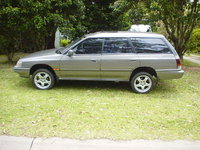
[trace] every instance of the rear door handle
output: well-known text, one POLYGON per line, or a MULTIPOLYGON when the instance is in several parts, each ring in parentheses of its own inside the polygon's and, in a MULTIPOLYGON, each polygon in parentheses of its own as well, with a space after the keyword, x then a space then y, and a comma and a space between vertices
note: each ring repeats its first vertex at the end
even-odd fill
POLYGON ((134 59, 130 59, 132 60, 128 60, 131 61, 137 61, 134 59))
POLYGON ((92 62, 97 62, 97 60, 95 59, 91 59, 92 62))

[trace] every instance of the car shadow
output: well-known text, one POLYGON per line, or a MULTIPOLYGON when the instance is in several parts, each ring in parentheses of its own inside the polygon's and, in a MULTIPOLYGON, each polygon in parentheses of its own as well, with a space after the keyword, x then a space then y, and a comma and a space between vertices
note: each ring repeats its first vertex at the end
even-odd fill
MULTIPOLYGON (((129 92, 133 93, 132 89, 129 83, 130 82, 121 82, 103 81, 88 81, 70 80, 61 80, 52 88, 56 90, 61 90, 66 89, 66 90, 70 89, 83 90, 100 90, 98 89, 105 90, 113 90, 120 91, 129 92)), ((160 81, 154 89, 149 94, 163 93, 164 94, 171 93, 171 92, 173 93, 176 88, 175 86, 166 81, 160 81)), ((31 89, 36 89, 33 85, 31 80, 27 79, 22 80, 24 81, 18 82, 18 86, 23 87, 25 87, 31 89)))
POLYGON ((111 89, 123 91, 132 91, 129 83, 127 82, 119 82, 103 81, 82 81, 62 80, 57 83, 55 88, 58 89, 64 88, 65 89, 73 88, 74 89, 85 89, 89 90, 96 89, 111 89))

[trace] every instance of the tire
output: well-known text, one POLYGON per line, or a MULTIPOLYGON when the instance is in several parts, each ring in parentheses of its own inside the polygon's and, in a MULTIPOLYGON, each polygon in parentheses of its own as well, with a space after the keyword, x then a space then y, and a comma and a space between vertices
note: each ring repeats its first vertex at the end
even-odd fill
POLYGON ((153 89, 155 85, 155 81, 153 77, 153 76, 146 72, 140 72, 136 74, 132 77, 132 78, 130 83, 133 91, 136 93, 138 93, 143 94, 148 93, 153 89))
POLYGON ((55 82, 55 78, 52 72, 47 69, 39 69, 35 71, 32 76, 32 81, 35 87, 39 89, 44 90, 50 89, 54 86, 55 82))

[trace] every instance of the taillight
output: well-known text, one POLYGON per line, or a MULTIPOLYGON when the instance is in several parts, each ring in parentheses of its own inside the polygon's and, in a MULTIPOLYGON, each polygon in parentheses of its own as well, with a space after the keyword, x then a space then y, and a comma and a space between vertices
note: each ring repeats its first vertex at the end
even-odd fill
POLYGON ((181 67, 181 63, 180 59, 176 59, 177 67, 181 67))

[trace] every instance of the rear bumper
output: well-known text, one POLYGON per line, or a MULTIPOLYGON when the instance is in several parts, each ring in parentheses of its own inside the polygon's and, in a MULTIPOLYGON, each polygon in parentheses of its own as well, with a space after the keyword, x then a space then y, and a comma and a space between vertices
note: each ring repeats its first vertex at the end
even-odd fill
POLYGON ((30 69, 28 68, 20 68, 15 66, 13 69, 15 73, 16 72, 22 77, 26 77, 27 79, 30 75, 29 76, 30 69))
POLYGON ((182 77, 184 73, 184 71, 179 69, 177 70, 156 70, 158 78, 163 80, 172 79, 177 79, 182 77))

